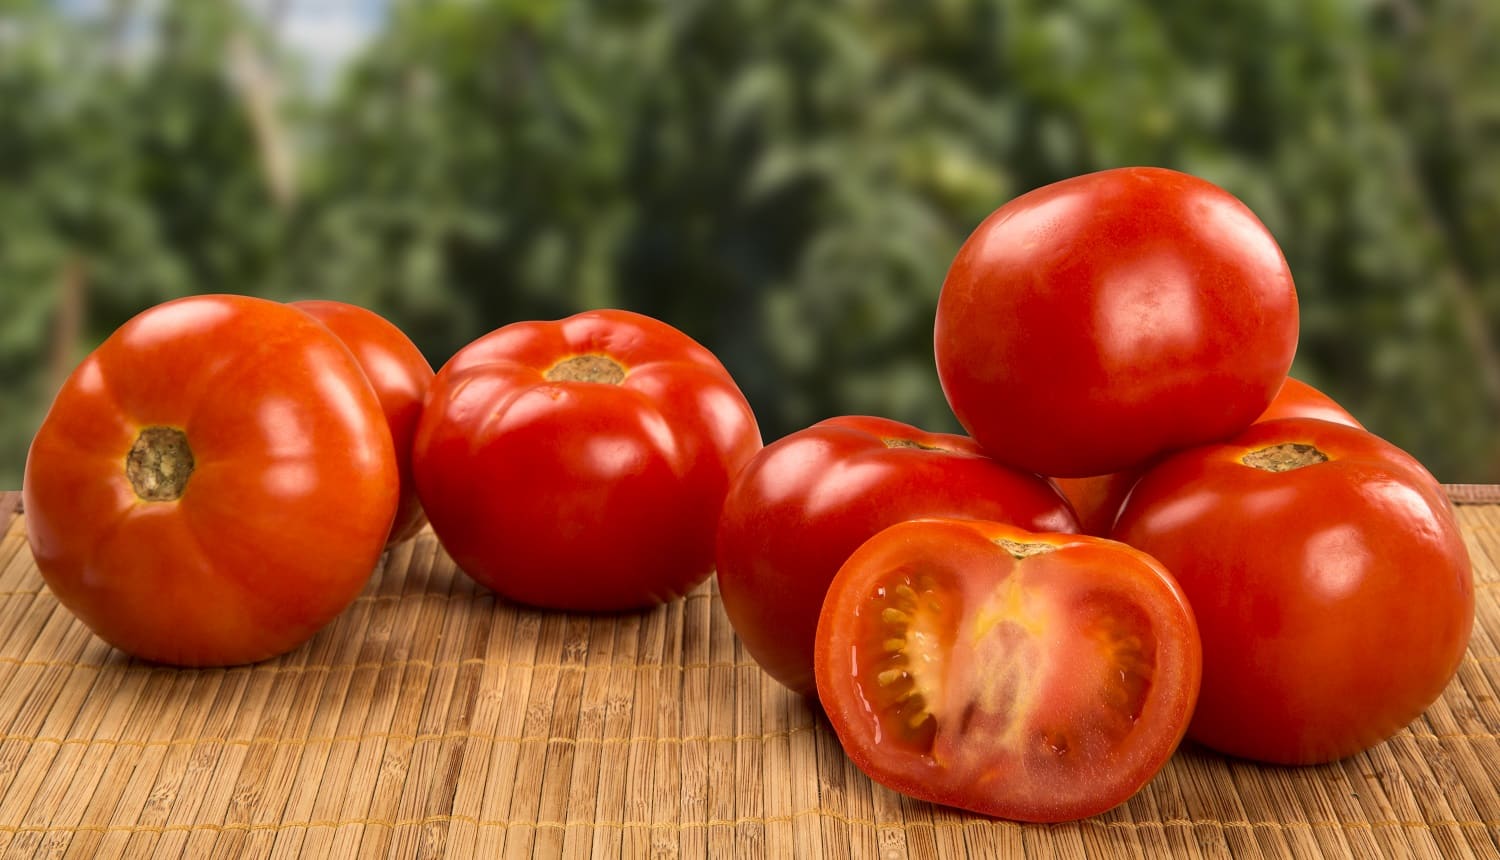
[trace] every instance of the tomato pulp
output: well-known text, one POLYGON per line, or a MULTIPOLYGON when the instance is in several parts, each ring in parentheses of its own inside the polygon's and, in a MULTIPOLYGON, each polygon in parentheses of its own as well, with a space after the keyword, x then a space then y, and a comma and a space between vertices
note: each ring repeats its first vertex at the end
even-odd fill
POLYGON ((920 520, 894 525, 863 544, 843 565, 828 591, 819 622, 816 659, 818 695, 845 750, 858 766, 878 782, 914 797, 1000 817, 1043 822, 1070 820, 1100 813, 1126 800, 1158 772, 1181 740, 1197 694, 1202 659, 1193 613, 1172 578, 1158 562, 1132 548, 1096 537, 1034 533, 1001 524, 971 521, 920 520))

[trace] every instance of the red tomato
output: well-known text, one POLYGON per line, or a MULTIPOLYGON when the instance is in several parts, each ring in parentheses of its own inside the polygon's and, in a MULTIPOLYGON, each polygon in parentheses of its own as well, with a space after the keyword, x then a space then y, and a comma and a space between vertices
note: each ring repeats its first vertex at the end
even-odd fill
POLYGON ((1049 822, 1077 819, 1105 811, 1130 797, 1162 768, 1182 738, 1199 687, 1201 655, 1193 614, 1171 576, 1152 557, 1099 537, 1033 533, 992 522, 922 520, 895 525, 866 542, 845 562, 829 589, 818 627, 817 688, 830 721, 850 758, 877 782, 917 798, 1005 818, 1049 822))
POLYGON ((1189 735, 1207 746, 1238 756, 1276 763, 1303 764, 1335 760, 1371 747, 1407 725, 1438 697, 1463 658, 1473 620, 1474 596, 1470 563, 1451 506, 1431 476, 1412 457, 1365 431, 1316 419, 1284 419, 1255 425, 1230 442, 1185 451, 1163 461, 1140 479, 1120 515, 1114 536, 1158 558, 1174 574, 1192 604, 1203 634, 1204 684, 1189 735))
POLYGON ((1080 176, 1040 188, 1007 203, 985 220, 959 250, 943 286, 936 317, 936 361, 943 389, 959 421, 992 457, 1049 476, 1080 477, 1122 471, 1171 450, 1230 437, 1251 423, 1272 400, 1292 361, 1298 330, 1297 300, 1291 276, 1274 238, 1242 203, 1217 186, 1185 174, 1157 168, 1124 168, 1080 176))
POLYGON ((398 500, 397 466, 379 402, 358 364, 336 337, 308 316, 279 303, 238 296, 200 296, 164 303, 131 319, 85 359, 64 384, 32 443, 23 488, 28 535, 38 568, 56 597, 102 639, 139 658, 183 665, 226 665, 257 661, 288 651, 308 639, 354 599, 381 555, 398 500))
POLYGON ((382 316, 361 307, 337 301, 309 300, 289 303, 294 307, 312 316, 327 327, 349 347, 376 392, 393 438, 401 486, 400 500, 387 545, 392 545, 413 537, 426 523, 411 473, 411 449, 424 398, 434 374, 428 361, 406 335, 382 316))
MULTIPOLYGON (((1135 483, 1147 467, 1142 466, 1121 472, 1085 478, 1059 478, 1054 481, 1073 507, 1078 517, 1082 533, 1108 537, 1120 509, 1135 483)), ((1362 429, 1362 425, 1333 400, 1312 386, 1288 376, 1274 400, 1257 419, 1256 423, 1283 418, 1304 417, 1331 421, 1362 429)))
POLYGON ((761 448, 757 425, 747 402, 717 358, 686 335, 657 320, 621 310, 590 311, 556 322, 524 322, 505 326, 464 347, 436 374, 414 445, 414 469, 419 495, 440 541, 464 571, 503 596, 527 604, 574 610, 620 610, 670 600, 702 582, 712 570, 714 530, 732 475, 761 448))
POLYGON ((1333 399, 1314 387, 1292 377, 1287 377, 1272 402, 1254 422, 1259 423, 1286 418, 1309 418, 1323 420, 1363 429, 1363 425, 1333 399))
POLYGON ((765 448, 738 476, 725 503, 717 544, 718 585, 727 616, 748 651, 771 676, 797 693, 814 694, 813 655, 818 616, 829 582, 850 553, 881 529, 901 521, 926 516, 1002 520, 1035 530, 1076 531, 1076 523, 1064 500, 1045 479, 1009 469, 984 456, 973 441, 963 436, 928 433, 887 418, 837 417, 792 434, 765 448))

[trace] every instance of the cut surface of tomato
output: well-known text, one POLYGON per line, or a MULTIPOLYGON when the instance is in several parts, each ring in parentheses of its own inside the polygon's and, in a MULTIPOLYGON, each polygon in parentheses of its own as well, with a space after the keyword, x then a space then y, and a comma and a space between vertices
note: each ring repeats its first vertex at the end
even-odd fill
POLYGON ((823 608, 818 629, 817 680, 820 699, 847 753, 873 780, 914 797, 1000 817, 1032 821, 1066 821, 1105 811, 1130 797, 1156 773, 1176 748, 1191 716, 1201 672, 1200 643, 1191 610, 1170 575, 1149 556, 1111 541, 1074 535, 1034 534, 995 522, 919 520, 892 526, 865 543, 840 569, 823 608))

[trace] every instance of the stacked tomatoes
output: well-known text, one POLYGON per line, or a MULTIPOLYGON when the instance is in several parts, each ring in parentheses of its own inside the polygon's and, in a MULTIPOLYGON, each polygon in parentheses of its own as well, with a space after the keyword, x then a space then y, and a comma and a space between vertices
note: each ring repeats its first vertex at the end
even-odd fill
POLYGON ((1050 822, 1092 815, 1124 801, 1160 770, 1184 735, 1229 754, 1278 763, 1313 763, 1345 757, 1389 737, 1432 704, 1460 664, 1473 621, 1472 572, 1451 507, 1434 479, 1410 456, 1367 432, 1332 400, 1288 376, 1299 322, 1292 276, 1274 239, 1244 204, 1211 183, 1163 169, 1129 168, 1076 177, 1026 194, 995 211, 960 248, 936 307, 935 356, 944 394, 973 441, 869 419, 834 419, 778 441, 752 460, 731 488, 718 533, 718 576, 726 611, 751 654, 779 681, 820 701, 849 756, 876 781, 917 797, 1008 818, 1050 822))
POLYGON ((937 305, 936 358, 943 391, 969 436, 930 433, 880 417, 835 417, 763 447, 751 407, 717 358, 681 331, 643 315, 612 310, 503 326, 462 349, 436 374, 400 330, 368 311, 333 302, 283 304, 237 296, 196 296, 151 308, 121 327, 69 377, 32 444, 23 487, 33 556, 56 596, 105 640, 141 658, 191 666, 262 660, 300 645, 353 600, 387 546, 411 536, 427 522, 462 570, 509 600, 571 611, 627 610, 677 598, 716 571, 725 610, 747 649, 782 685, 820 701, 850 757, 877 781, 914 796, 998 816, 1050 822, 1096 814, 1128 798, 1161 768, 1185 734, 1226 753, 1285 764, 1334 760, 1380 742, 1426 709, 1456 670, 1473 624, 1473 578, 1452 510, 1438 485, 1413 458, 1370 434, 1327 397, 1287 376, 1297 341, 1297 299, 1279 247, 1250 211, 1217 186, 1170 170, 1132 168, 1083 176, 1034 191, 998 209, 958 251, 937 305))

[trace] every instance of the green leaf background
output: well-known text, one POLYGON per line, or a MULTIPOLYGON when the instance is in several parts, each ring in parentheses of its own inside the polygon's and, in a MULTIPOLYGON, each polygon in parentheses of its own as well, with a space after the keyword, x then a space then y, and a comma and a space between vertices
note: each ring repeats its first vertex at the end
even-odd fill
POLYGON ((715 349, 748 393, 768 441, 833 413, 877 413, 941 430, 957 427, 938 389, 930 345, 934 306, 948 262, 968 232, 992 209, 1025 190, 1080 172, 1127 164, 1160 164, 1204 176, 1243 198, 1279 239, 1294 272, 1302 305, 1302 340, 1294 373, 1335 396, 1372 430, 1413 452, 1444 481, 1500 481, 1500 50, 1500 3, 1267 0, 1263 2, 890 2, 429 0, 393 4, 383 30, 330 85, 320 86, 267 19, 230 2, 101 3, 96 14, 65 14, 49 2, 10 0, 0 15, 0 488, 19 486, 26 447, 62 375, 123 320, 156 302, 199 291, 345 299, 386 313, 438 364, 469 340, 504 323, 614 305, 654 314, 715 349), (228 60, 240 39, 269 71, 275 134, 295 165, 293 194, 277 193, 245 83, 228 60))

